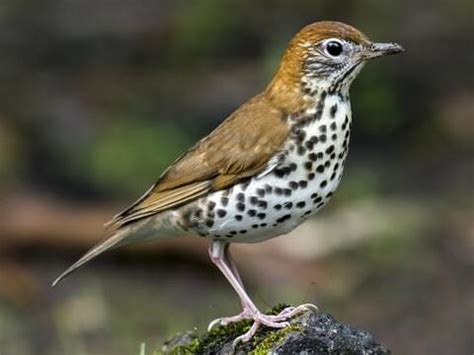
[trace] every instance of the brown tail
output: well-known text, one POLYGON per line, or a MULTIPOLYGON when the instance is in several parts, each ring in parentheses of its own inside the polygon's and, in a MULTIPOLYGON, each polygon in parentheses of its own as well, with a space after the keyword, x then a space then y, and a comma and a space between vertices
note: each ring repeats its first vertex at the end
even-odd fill
POLYGON ((60 282, 66 277, 96 257, 104 252, 117 246, 128 236, 130 232, 129 228, 124 228, 115 232, 112 236, 105 240, 101 242, 92 248, 84 255, 77 261, 61 274, 52 284, 53 288, 55 286, 60 282))

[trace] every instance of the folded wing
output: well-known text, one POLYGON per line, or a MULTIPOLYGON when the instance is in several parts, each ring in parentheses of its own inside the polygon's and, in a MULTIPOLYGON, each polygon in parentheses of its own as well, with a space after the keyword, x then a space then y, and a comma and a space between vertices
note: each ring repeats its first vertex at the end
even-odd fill
POLYGON ((224 189, 261 172, 268 168, 270 160, 278 153, 289 133, 284 113, 272 105, 271 101, 266 98, 264 94, 259 94, 237 110, 208 136, 203 139, 174 162, 163 174, 158 181, 141 198, 128 208, 118 214, 107 224, 115 228, 119 228, 149 216, 178 207, 214 191, 224 189))

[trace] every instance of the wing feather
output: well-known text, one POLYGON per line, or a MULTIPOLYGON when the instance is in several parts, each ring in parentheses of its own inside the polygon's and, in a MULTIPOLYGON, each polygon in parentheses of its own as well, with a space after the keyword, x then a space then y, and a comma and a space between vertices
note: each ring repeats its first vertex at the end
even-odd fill
POLYGON ((174 162, 163 174, 158 181, 142 197, 129 207, 117 215, 107 224, 117 228, 161 212, 178 207, 214 191, 224 189, 261 172, 267 173, 277 166, 274 158, 280 150, 289 133, 289 129, 284 112, 274 106, 270 100, 263 94, 259 94, 237 110, 208 136, 204 138, 174 162))

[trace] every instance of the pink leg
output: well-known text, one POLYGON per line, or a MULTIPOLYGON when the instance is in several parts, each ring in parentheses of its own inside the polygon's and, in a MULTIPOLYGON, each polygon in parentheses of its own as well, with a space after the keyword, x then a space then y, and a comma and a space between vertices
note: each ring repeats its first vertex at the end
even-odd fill
POLYGON ((242 283, 241 277, 239 273, 236 265, 230 252, 230 246, 231 245, 227 244, 224 250, 224 257, 226 262, 229 266, 230 267, 232 272, 242 286, 243 286, 243 281, 242 283))
MULTIPOLYGON (((242 312, 235 316, 218 318, 210 322, 209 327, 208 325, 208 330, 211 330, 214 326, 219 325, 225 325, 247 319, 252 319, 252 314, 250 310, 246 307, 245 303, 241 301, 242 312)), ((244 288, 241 278, 235 263, 230 253, 229 246, 231 245, 227 244, 224 247, 223 262, 229 267, 233 275, 242 288, 244 288)), ((211 250, 209 250, 210 256, 211 254, 211 250)))
POLYGON ((239 296, 243 309, 242 313, 236 316, 227 318, 220 318, 210 323, 210 328, 217 324, 226 324, 239 321, 243 319, 252 319, 255 321, 249 331, 235 339, 233 343, 234 348, 240 342, 245 342, 251 339, 261 325, 273 328, 283 328, 289 326, 287 320, 295 315, 304 311, 310 308, 318 308, 313 305, 307 304, 296 307, 289 307, 285 309, 277 315, 266 315, 260 312, 247 294, 238 275, 235 265, 229 258, 230 254, 225 248, 228 248, 227 243, 219 241, 213 241, 209 249, 209 253, 211 260, 219 269, 224 275, 239 296))

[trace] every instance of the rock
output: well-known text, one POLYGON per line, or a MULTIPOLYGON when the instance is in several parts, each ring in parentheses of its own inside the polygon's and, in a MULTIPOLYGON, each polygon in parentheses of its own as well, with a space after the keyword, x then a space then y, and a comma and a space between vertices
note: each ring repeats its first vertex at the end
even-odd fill
MULTIPOLYGON (((327 354, 352 354, 369 355, 390 354, 390 351, 376 341, 372 335, 366 331, 337 322, 330 314, 310 310, 292 319, 289 327, 282 329, 271 329, 263 326, 250 342, 238 345, 233 353, 232 340, 250 328, 251 321, 243 321, 225 326, 219 326, 200 336, 193 331, 189 331, 176 335, 167 341, 158 354, 170 355, 179 354, 249 354, 316 354, 320 355, 327 354)), ((277 314, 284 306, 277 306, 270 313, 277 314)))

